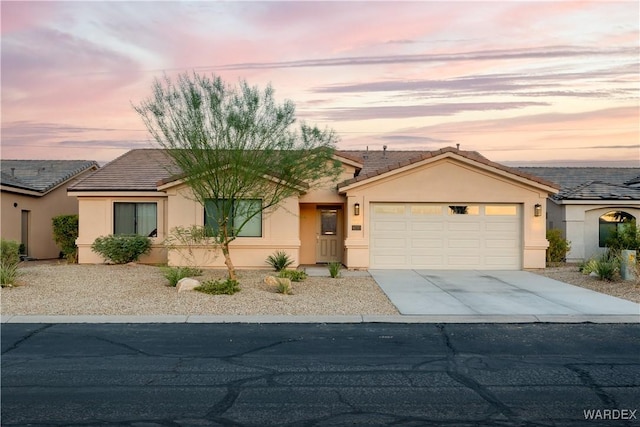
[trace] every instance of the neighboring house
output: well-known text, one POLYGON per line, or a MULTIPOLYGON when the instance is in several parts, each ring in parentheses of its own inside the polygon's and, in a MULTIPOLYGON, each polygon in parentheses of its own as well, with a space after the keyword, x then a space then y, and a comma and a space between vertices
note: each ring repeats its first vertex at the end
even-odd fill
POLYGON ((67 186, 79 179, 98 169, 98 165, 95 161, 73 160, 1 160, 0 170, 1 206, 1 224, 0 235, 5 239, 17 241, 24 244, 25 254, 31 258, 38 259, 58 258, 60 251, 53 239, 52 218, 61 214, 78 214, 78 201, 67 196, 67 186))
MULTIPOLYGON (((546 247, 544 211, 548 195, 558 192, 555 184, 519 170, 491 162, 476 152, 462 151, 450 147, 435 151, 336 151, 335 158, 342 162, 343 172, 338 181, 306 191, 284 201, 277 210, 254 221, 231 245, 233 263, 240 268, 265 268, 265 258, 280 249, 288 252, 298 265, 339 261, 349 268, 500 269, 544 268, 546 247)), ((167 255, 161 243, 172 228, 177 226, 204 225, 206 215, 204 206, 194 201, 190 189, 173 177, 177 172, 163 150, 131 150, 70 188, 69 195, 78 197, 80 214, 79 263, 99 263, 104 261, 89 248, 96 238, 103 235, 134 232, 152 237, 153 250, 140 261, 176 265, 182 262, 174 253, 167 255)), ((218 256, 209 266, 225 267, 223 257, 218 256)))
POLYGON ((559 184, 561 189, 559 193, 551 196, 547 205, 547 227, 560 229, 567 240, 571 241, 571 249, 567 256, 567 262, 581 262, 604 252, 606 242, 613 230, 623 227, 632 220, 640 220, 640 168, 558 167, 518 167, 521 171, 535 175, 559 184))

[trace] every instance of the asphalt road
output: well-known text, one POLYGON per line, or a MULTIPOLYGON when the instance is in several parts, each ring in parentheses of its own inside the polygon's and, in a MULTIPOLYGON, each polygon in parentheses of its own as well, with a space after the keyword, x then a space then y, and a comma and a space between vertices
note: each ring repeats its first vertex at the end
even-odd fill
POLYGON ((422 324, 136 324, 2 324, 1 426, 125 426, 142 427, 165 426, 336 426, 369 425, 427 426, 640 426, 640 324, 504 324, 444 325, 422 324))

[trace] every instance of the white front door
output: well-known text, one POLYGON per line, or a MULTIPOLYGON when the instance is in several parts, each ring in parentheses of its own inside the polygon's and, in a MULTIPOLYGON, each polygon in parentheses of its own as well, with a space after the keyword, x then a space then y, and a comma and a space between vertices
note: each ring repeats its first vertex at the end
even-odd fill
POLYGON ((319 208, 317 211, 317 230, 316 263, 342 262, 342 210, 335 208, 319 208))

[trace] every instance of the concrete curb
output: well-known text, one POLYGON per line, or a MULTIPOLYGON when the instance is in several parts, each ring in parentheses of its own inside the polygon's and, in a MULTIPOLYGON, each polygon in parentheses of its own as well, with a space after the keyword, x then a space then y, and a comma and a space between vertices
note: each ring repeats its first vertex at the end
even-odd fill
POLYGON ((102 324, 111 323, 117 324, 140 323, 209 323, 213 324, 230 323, 264 324, 287 323, 307 323, 311 324, 324 323, 348 324, 359 323, 403 323, 407 324, 422 323, 428 324, 451 323, 613 323, 640 323, 640 315, 579 315, 414 315, 356 315, 316 316, 261 315, 257 316, 241 315, 232 316, 216 315, 146 315, 134 316, 80 315, 1 315, 1 323, 57 324, 88 323, 102 324))

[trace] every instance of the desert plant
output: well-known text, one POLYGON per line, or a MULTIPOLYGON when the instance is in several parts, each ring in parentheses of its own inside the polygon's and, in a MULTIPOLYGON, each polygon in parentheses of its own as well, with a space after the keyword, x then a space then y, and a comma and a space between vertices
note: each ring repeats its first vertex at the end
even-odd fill
POLYGON ((283 278, 287 278, 291 280, 293 282, 300 282, 304 281, 307 277, 307 275, 305 271, 299 270, 281 270, 279 273, 278 277, 283 278))
POLYGON ((76 240, 78 236, 79 219, 78 215, 60 215, 53 218, 52 219, 53 236, 55 243, 59 246, 64 257, 69 263, 77 263, 77 251, 76 240))
POLYGON ((200 286, 194 288, 194 290, 208 294, 217 295, 232 295, 240 291, 239 284, 237 280, 227 279, 223 281, 219 280, 211 280, 203 282, 200 286))
POLYGON ((285 278, 279 277, 281 278, 277 278, 277 288, 276 290, 277 292, 285 295, 289 295, 293 294, 291 283, 291 279, 285 278))
POLYGON ((597 262, 599 262, 597 260, 592 258, 580 264, 578 268, 580 272, 581 272, 586 275, 588 275, 595 271, 597 262))
POLYGON ((110 235, 98 237, 94 242, 91 247, 93 251, 99 254, 104 258, 116 264, 120 264, 137 261, 143 254, 147 254, 151 248, 151 241, 147 236, 133 235, 110 235))
POLYGON ((165 278, 169 281, 169 285, 175 287, 179 281, 183 278, 188 277, 199 276, 202 274, 202 270, 196 268, 190 267, 161 267, 161 270, 165 278))
POLYGON ((546 259, 547 263, 562 262, 566 260, 566 253, 570 250, 571 246, 571 242, 564 238, 561 230, 557 229, 549 229, 546 233, 546 237, 549 242, 549 246, 546 251, 546 259))
POLYGON ((625 226, 615 229, 612 233, 610 238, 605 242, 608 249, 613 251, 628 250, 633 250, 640 251, 640 229, 636 224, 636 220, 631 220, 629 223, 619 224, 625 226))
POLYGON ((20 261, 20 244, 15 241, 3 239, 0 239, 0 266, 8 266, 17 265, 20 261))
POLYGON ((609 281, 613 280, 615 275, 618 270, 619 266, 618 262, 615 260, 607 260, 601 259, 596 262, 594 271, 600 280, 605 280, 609 281))
POLYGON ((0 266, 0 286, 5 287, 10 287, 14 285, 16 280, 18 276, 18 268, 17 264, 14 265, 0 266))
POLYGON ((341 270, 342 264, 339 262, 332 262, 328 264, 328 267, 331 278, 335 278, 339 277, 340 273, 340 268, 341 270))
POLYGON ((18 265, 20 261, 20 250, 19 252, 20 245, 18 242, 10 240, 0 239, 0 284, 4 287, 13 285, 18 275, 18 265))
POLYGON ((273 267, 277 272, 283 270, 289 266, 294 262, 290 257, 285 251, 277 251, 273 254, 268 256, 266 260, 266 263, 273 267))
POLYGON ((179 255, 182 260, 192 267, 196 267, 200 261, 200 265, 207 265, 218 256, 216 253, 217 246, 208 236, 207 230, 204 226, 192 225, 187 227, 179 226, 172 228, 163 242, 168 251, 173 251, 179 255), (200 250, 200 258, 196 261, 196 249, 200 250))

